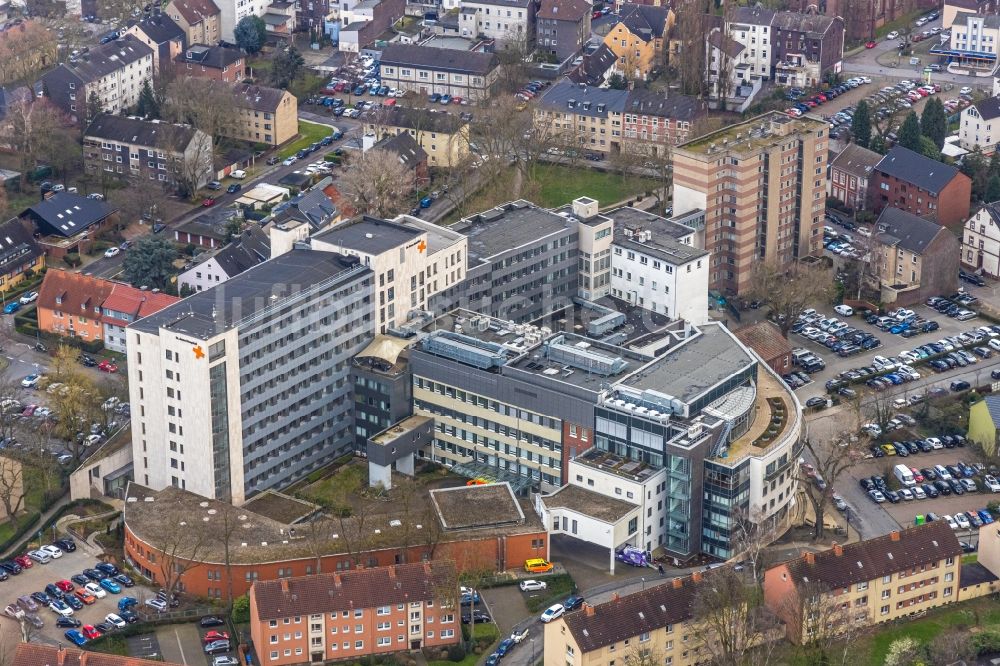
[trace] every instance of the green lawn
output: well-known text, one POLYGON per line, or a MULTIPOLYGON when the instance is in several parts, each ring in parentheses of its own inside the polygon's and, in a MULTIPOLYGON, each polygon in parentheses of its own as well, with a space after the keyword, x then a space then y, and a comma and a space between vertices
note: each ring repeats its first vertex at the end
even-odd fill
POLYGON ((300 120, 298 124, 298 132, 301 138, 298 139, 289 144, 279 151, 279 157, 283 159, 296 154, 300 150, 330 135, 332 132, 331 128, 327 126, 300 120))
POLYGON ((539 186, 538 205, 548 208, 564 205, 581 196, 585 196, 598 200, 602 207, 621 201, 633 195, 656 188, 655 182, 633 176, 622 178, 619 174, 605 173, 590 169, 548 164, 538 164, 534 170, 535 178, 539 186))
POLYGON ((481 656, 471 652, 465 656, 465 658, 458 662, 454 662, 446 660, 429 661, 427 666, 474 666, 481 656))
POLYGON ((306 499, 314 501, 322 505, 327 505, 351 493, 354 489, 362 487, 368 482, 364 477, 364 472, 359 466, 346 466, 345 468, 338 470, 327 477, 305 487, 298 494, 306 499))

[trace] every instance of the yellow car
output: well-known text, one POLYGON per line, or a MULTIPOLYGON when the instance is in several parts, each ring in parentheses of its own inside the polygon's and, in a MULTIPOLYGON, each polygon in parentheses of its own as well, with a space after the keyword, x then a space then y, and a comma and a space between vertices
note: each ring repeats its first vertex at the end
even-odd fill
POLYGON ((885 452, 886 456, 895 456, 897 453, 895 448, 890 444, 883 444, 880 448, 885 452))
POLYGON ((551 571, 554 565, 542 558, 533 558, 525 561, 524 567, 527 572, 532 573, 545 573, 551 571))
POLYGON ((527 107, 527 103, 525 102, 520 102, 514 106, 517 111, 522 111, 526 109, 527 107))

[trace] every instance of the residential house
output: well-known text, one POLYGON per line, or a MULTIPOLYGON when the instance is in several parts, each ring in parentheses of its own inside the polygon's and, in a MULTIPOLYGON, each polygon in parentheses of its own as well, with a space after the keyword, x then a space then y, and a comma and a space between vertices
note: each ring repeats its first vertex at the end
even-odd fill
POLYGON ((78 338, 85 342, 98 341, 103 340, 104 332, 102 313, 102 305, 108 297, 116 283, 99 278, 54 268, 50 268, 46 273, 39 291, 39 297, 36 303, 39 329, 44 332, 62 336, 78 338))
POLYGON ((324 190, 333 180, 329 177, 325 177, 313 187, 274 207, 269 221, 272 240, 272 256, 279 254, 274 248, 274 228, 298 223, 308 226, 308 235, 323 230, 329 226, 338 223, 342 217, 341 211, 324 190))
POLYGON ((33 274, 39 273, 45 266, 45 254, 43 250, 33 237, 33 230, 30 225, 19 219, 15 218, 0 224, 0 292, 5 292, 18 285, 27 277, 29 271, 33 274))
POLYGON ((639 660, 649 660, 672 666, 694 666, 711 662, 715 651, 709 647, 709 642, 716 640, 711 622, 699 618, 699 600, 719 573, 697 571, 688 576, 674 578, 668 582, 648 583, 643 590, 619 596, 598 604, 585 603, 579 612, 567 613, 543 626, 545 654, 567 655, 575 666, 605 666, 612 662, 639 660))
POLYGON ((405 14, 406 4, 405 0, 363 0, 350 6, 346 5, 340 12, 341 24, 338 40, 340 50, 355 53, 371 45, 397 22, 405 14))
POLYGON ((164 76, 173 65, 173 61, 185 47, 185 31, 166 14, 158 11, 133 24, 123 34, 132 36, 150 48, 153 52, 153 69, 159 75, 164 76))
POLYGON ((672 152, 675 217, 704 211, 704 247, 712 253, 709 287, 731 296, 747 294, 755 266, 762 261, 785 269, 801 258, 822 253, 822 227, 825 211, 825 179, 829 127, 825 122, 806 116, 795 120, 780 112, 770 112, 696 138, 675 147, 672 152), (798 168, 797 164, 809 164, 811 169, 798 168), (717 195, 722 190, 729 192, 725 198, 717 195))
POLYGON ((630 92, 625 90, 590 87, 565 79, 550 86, 538 100, 533 111, 533 122, 537 135, 557 144, 602 153, 616 153, 621 150, 623 141, 623 118, 630 92))
POLYGON ((136 179, 154 182, 190 193, 199 189, 212 179, 212 139, 203 132, 187 126, 100 113, 83 132, 83 157, 86 171, 90 173, 106 172, 121 180, 136 179))
POLYGON ((959 142, 962 147, 968 150, 972 150, 978 147, 984 154, 989 155, 993 153, 1000 142, 1000 98, 994 97, 988 97, 969 106, 961 112, 959 131, 959 142))
MULTIPOLYGON (((793 11, 802 12, 815 11, 829 17, 841 17, 845 23, 845 38, 853 43, 861 43, 878 37, 879 29, 889 23, 900 21, 905 23, 912 22, 912 17, 918 14, 941 8, 941 2, 937 0, 895 0, 891 3, 880 0, 830 0, 818 4, 810 0, 792 0, 786 8, 793 11)), ((947 17, 948 2, 958 1, 962 2, 967 0, 947 0, 945 4, 945 16, 947 17)), ((943 29, 948 31, 950 24, 945 21, 943 29)))
POLYGON ((934 48, 933 55, 947 56, 952 63, 964 70, 971 70, 982 75, 991 74, 997 65, 997 54, 1000 47, 1000 14, 981 14, 970 12, 957 12, 951 27, 951 37, 947 43, 934 48))
POLYGON ((222 37, 221 30, 221 13, 218 7, 212 0, 170 0, 164 11, 186 34, 185 45, 202 44, 217 44, 222 37))
POLYGON ((456 602, 458 594, 455 564, 449 561, 434 560, 392 566, 326 573, 294 578, 255 582, 250 591, 250 634, 255 644, 261 646, 257 654, 263 666, 287 666, 321 661, 363 658, 459 644, 461 640, 461 608, 456 602))
POLYGON ((180 300, 179 298, 161 292, 135 288, 128 284, 114 283, 110 293, 101 305, 101 317, 103 328, 104 348, 121 353, 126 353, 126 337, 125 328, 132 323, 157 312, 180 300))
POLYGON ((195 265, 180 274, 177 282, 179 290, 197 292, 214 287, 249 269, 270 259, 271 255, 271 245, 268 233, 254 225, 244 231, 230 243, 213 254, 203 254, 195 265))
POLYGON ((961 224, 970 216, 971 180, 958 169, 900 146, 895 146, 884 156, 874 168, 871 183, 874 212, 879 213, 887 207, 895 207, 913 214, 933 219, 946 227, 961 224))
POLYGON ((779 328, 769 321, 766 320, 737 329, 735 335, 739 341, 754 351, 766 365, 780 375, 786 374, 792 370, 792 347, 788 340, 783 336, 779 328))
POLYGON ((965 12, 983 15, 995 14, 1000 12, 1000 7, 998 7, 997 0, 944 0, 942 11, 942 21, 941 25, 943 30, 950 30, 958 14, 965 12))
POLYGON ((800 12, 778 11, 771 24, 772 32, 771 61, 774 67, 774 81, 783 86, 816 87, 830 75, 842 72, 845 28, 843 18, 819 15, 811 12, 800 12))
POLYGON ((535 23, 538 4, 535 0, 460 0, 459 25, 462 37, 473 39, 479 38, 494 39, 502 46, 514 45, 528 52, 534 43, 536 32, 535 23))
POLYGON ((192 44, 174 58, 174 69, 177 76, 191 76, 211 79, 225 83, 235 84, 244 80, 247 75, 247 63, 243 52, 239 49, 221 45, 211 46, 204 44, 192 44))
POLYGON ((45 199, 27 208, 18 215, 20 219, 31 223, 34 227, 37 241, 52 259, 60 259, 69 253, 85 253, 91 248, 97 233, 117 220, 118 210, 107 203, 66 191, 48 194, 45 199))
POLYGON ((394 87, 423 96, 433 94, 446 94, 476 101, 488 98, 499 75, 499 60, 495 54, 416 45, 393 44, 383 48, 380 69, 383 85, 394 87))
POLYGON ((735 110, 742 111, 748 107, 759 91, 765 78, 769 78, 769 74, 753 73, 750 68, 757 66, 748 62, 750 51, 727 32, 720 20, 720 25, 712 26, 709 30, 705 43, 706 78, 709 98, 715 100, 724 99, 735 106, 735 110))
POLYGON ((311 33, 320 33, 325 32, 327 21, 333 19, 338 3, 327 0, 303 0, 297 4, 296 24, 299 30, 311 33))
POLYGON ((536 48, 540 51, 555 57, 557 62, 561 62, 577 54, 590 39, 593 4, 588 0, 542 0, 536 15, 536 48))
POLYGON ((272 0, 267 6, 261 17, 266 27, 267 41, 278 44, 288 42, 296 28, 295 22, 296 16, 296 3, 289 0, 272 0))
POLYGON ((227 127, 227 136, 241 140, 273 146, 281 145, 298 134, 297 99, 289 91, 254 85, 238 84, 234 87, 236 109, 235 123, 227 127))
POLYGON ((960 245, 954 234, 942 225, 895 208, 886 208, 879 216, 873 228, 872 266, 881 288, 882 302, 906 306, 922 303, 930 296, 953 293, 957 287, 960 245))
POLYGON ((55 104, 66 112, 74 122, 86 120, 88 100, 91 94, 95 94, 103 112, 116 114, 131 108, 137 103, 144 83, 152 84, 154 72, 154 51, 131 35, 126 35, 120 39, 92 47, 82 60, 74 64, 62 64, 42 75, 36 87, 36 94, 46 96, 55 104))
POLYGON ((617 61, 617 55, 603 42, 598 47, 588 46, 580 64, 566 73, 566 77, 574 83, 600 87, 605 85, 617 61))
POLYGON ((173 663, 112 654, 103 654, 64 645, 18 642, 10 666, 180 666, 173 663))
POLYGON ((846 206, 855 210, 865 210, 869 208, 870 180, 875 166, 882 159, 882 155, 851 142, 847 147, 836 156, 830 164, 830 175, 827 182, 829 196, 843 202, 846 206))
POLYGON ((617 24, 608 32, 603 41, 615 54, 617 61, 614 70, 630 80, 644 80, 648 78, 653 69, 662 67, 665 39, 665 35, 673 25, 675 18, 670 8, 647 5, 622 4, 617 24))
POLYGON ((985 205, 980 209, 965 223, 962 237, 961 258, 961 263, 967 267, 976 271, 995 278, 1000 278, 1000 202, 993 202, 985 205))
POLYGON ((414 186, 418 189, 424 188, 430 181, 428 168, 429 162, 429 157, 426 151, 419 145, 414 137, 408 132, 401 132, 394 135, 388 135, 371 145, 369 149, 374 150, 384 150, 393 153, 406 168, 414 173, 414 186))
POLYGON ((954 602, 958 596, 962 549, 953 531, 945 521, 936 520, 927 524, 897 531, 875 538, 843 545, 835 544, 831 549, 816 553, 809 551, 797 558, 767 569, 764 578, 764 600, 767 607, 784 622, 789 640, 798 644, 863 628, 925 614, 929 609, 954 602))
POLYGON ((991 456, 995 455, 998 445, 998 428, 1000 428, 1000 395, 993 394, 986 396, 969 407, 969 422, 967 436, 969 440, 979 444, 987 454, 991 456))
POLYGON ((458 165, 470 154, 469 141, 469 123, 454 115, 431 110, 396 107, 387 107, 366 122, 365 132, 372 135, 379 141, 389 136, 407 132, 427 154, 429 166, 450 167, 458 165))
POLYGON ((708 112, 704 102, 694 97, 672 93, 664 93, 636 87, 628 94, 623 111, 622 120, 622 128, 624 143, 635 151, 640 150, 651 156, 668 156, 671 147, 693 138, 696 123, 708 112))

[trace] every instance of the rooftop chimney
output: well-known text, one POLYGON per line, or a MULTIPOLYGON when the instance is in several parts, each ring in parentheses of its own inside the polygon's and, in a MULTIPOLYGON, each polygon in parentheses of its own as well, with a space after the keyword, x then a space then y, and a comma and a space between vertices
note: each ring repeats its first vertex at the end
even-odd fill
POLYGON ((594 606, 592 604, 588 604, 584 603, 584 608, 586 616, 593 617, 596 613, 594 606))
POLYGON ((620 599, 620 597, 618 593, 617 592, 613 594, 612 601, 614 602, 618 602, 620 599))
POLYGON ((811 551, 807 551, 804 555, 807 564, 811 565, 815 564, 815 553, 811 551))
POLYGON ((896 542, 900 541, 900 532, 898 531, 891 531, 890 536, 892 541, 896 542))
POLYGON ((388 575, 390 579, 394 579, 396 578, 396 574, 395 567, 388 567, 387 572, 388 575))
POLYGON ((280 581, 281 589, 284 594, 288 594, 289 590, 289 587, 287 579, 281 579, 280 581))
POLYGON ((60 644, 59 647, 57 659, 57 666, 64 666, 65 660, 65 650, 62 644, 60 644))
POLYGON ((837 557, 841 557, 843 554, 843 547, 839 544, 835 542, 833 544, 833 550, 835 554, 837 557))
POLYGON ((683 586, 683 582, 681 578, 674 578, 672 582, 674 590, 675 589, 679 589, 683 586))
POLYGON ((702 572, 700 571, 694 571, 691 576, 693 581, 693 582, 698 583, 702 582, 703 576, 702 572))

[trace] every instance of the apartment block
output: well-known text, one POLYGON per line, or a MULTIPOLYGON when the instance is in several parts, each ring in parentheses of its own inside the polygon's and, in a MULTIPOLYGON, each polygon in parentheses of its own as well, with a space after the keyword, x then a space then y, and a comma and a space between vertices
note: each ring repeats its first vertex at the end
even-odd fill
POLYGON ((755 263, 765 262, 780 267, 789 267, 795 260, 821 252, 821 229, 825 208, 828 143, 828 127, 824 122, 809 118, 792 119, 781 113, 772 112, 700 137, 676 147, 673 152, 674 174, 674 213, 678 215, 698 210, 705 211, 705 249, 711 253, 709 287, 729 295, 747 294, 755 263))
POLYGON ((148 181, 182 190, 186 194, 192 193, 214 178, 212 159, 213 155, 212 138, 201 131, 185 125, 175 125, 158 121, 149 121, 109 114, 100 114, 92 120, 83 133, 83 153, 85 168, 91 174, 102 172, 120 180, 143 181, 139 186, 146 186, 148 181))
POLYGON ((247 67, 245 55, 238 49, 221 45, 211 46, 204 44, 191 44, 181 53, 175 56, 173 64, 175 73, 180 76, 191 76, 216 80, 225 83, 235 84, 240 82, 246 77, 247 67))
POLYGON ((623 116, 629 91, 591 87, 584 84, 574 84, 566 78, 552 85, 539 100, 533 112, 533 122, 539 135, 554 143, 572 148, 604 153, 619 152, 623 147, 623 116))
POLYGON ((673 26, 676 17, 669 8, 644 4, 635 4, 623 3, 618 13, 618 21, 604 37, 603 42, 617 57, 613 69, 629 80, 646 80, 654 69, 661 66, 665 45, 665 36, 673 26))
POLYGON ((399 44, 393 43, 383 49, 380 69, 383 84, 424 96, 434 94, 457 96, 472 101, 480 101, 488 98, 499 76, 499 60, 496 54, 466 51, 411 44, 399 44))
POLYGON ((131 35, 126 35, 120 39, 101 45, 95 46, 75 64, 62 64, 41 76, 36 88, 36 94, 47 96, 52 102, 65 111, 74 122, 86 120, 88 100, 92 94, 96 96, 104 113, 118 114, 137 104, 144 82, 152 85, 154 73, 154 53, 152 49, 131 35))
POLYGON ((416 218, 404 217, 392 222, 368 216, 363 216, 355 221, 337 225, 310 238, 312 249, 334 252, 356 257, 374 272, 374 328, 380 335, 403 325, 417 313, 428 310, 430 300, 439 293, 453 287, 466 278, 467 238, 453 229, 422 222, 416 218))
POLYGON ((880 154, 855 144, 851 143, 831 161, 828 185, 829 195, 841 201, 847 206, 859 211, 870 208, 871 180, 874 168, 882 158, 880 154))
POLYGON ((153 59, 154 71, 160 76, 169 74, 173 68, 172 61, 184 48, 185 31, 167 14, 160 12, 158 8, 151 14, 144 17, 125 31, 124 35, 130 35, 153 50, 153 59))
POLYGON ((962 238, 961 257, 961 263, 965 266, 992 277, 1000 277, 1000 202, 994 202, 985 205, 972 216, 965 225, 962 238))
POLYGON ((954 533, 945 521, 936 520, 924 525, 898 531, 873 539, 842 545, 817 553, 807 552, 798 558, 767 569, 764 579, 764 599, 768 608, 785 622, 788 640, 799 644, 861 628, 923 614, 929 609, 956 601, 958 596, 962 549, 954 533))
POLYGON ((460 608, 457 603, 458 591, 456 570, 452 561, 436 561, 255 582, 250 591, 250 633, 260 659, 266 665, 281 666, 366 657, 457 644, 461 639, 460 608))
POLYGON ((543 0, 540 4, 536 17, 536 44, 539 49, 553 56, 560 62, 577 54, 588 41, 591 35, 592 4, 586 0, 543 0))
POLYGON ((952 293, 957 289, 960 258, 960 242, 951 231, 937 223, 894 208, 886 208, 875 222, 871 264, 873 272, 878 278, 882 302, 908 306, 922 303, 932 296, 952 293))
POLYGON ((365 130, 377 141, 402 134, 408 134, 427 155, 428 165, 436 167, 458 167, 470 156, 469 137, 470 130, 468 122, 452 114, 428 110, 397 107, 393 106, 384 108, 366 123, 365 130))
POLYGON ((227 137, 274 146, 283 144, 298 133, 297 99, 287 91, 262 86, 238 84, 234 87, 234 121, 227 129, 227 137))
POLYGON ((210 498, 224 498, 238 505, 265 489, 283 487, 353 449, 350 360, 370 342, 374 333, 373 272, 356 258, 329 252, 296 249, 248 270, 216 287, 199 292, 126 329, 135 480, 155 490, 173 485, 210 498))
POLYGON ((964 223, 969 216, 971 199, 971 179, 954 166, 945 164, 900 146, 895 146, 884 156, 874 168, 870 183, 874 213, 881 213, 886 207, 894 207, 920 217, 931 219, 946 227, 964 223))
POLYGON ((0 224, 0 291, 5 292, 15 287, 31 274, 37 274, 44 268, 46 264, 44 251, 34 238, 31 226, 15 218, 0 224))
POLYGON ((533 0, 460 0, 459 27, 461 36, 474 39, 478 38, 495 39, 501 45, 512 42, 533 45, 536 35, 536 14, 539 4, 533 0))
POLYGON ((211 0, 171 0, 163 11, 185 32, 185 45, 202 44, 216 44, 222 38, 221 31, 221 13, 218 6, 211 0))

